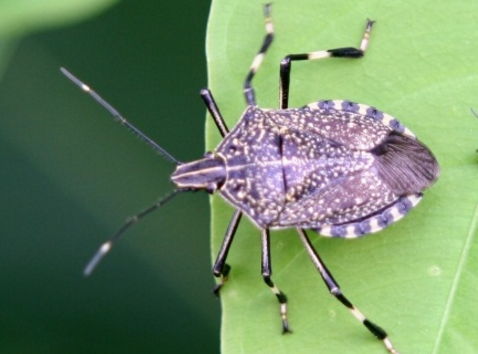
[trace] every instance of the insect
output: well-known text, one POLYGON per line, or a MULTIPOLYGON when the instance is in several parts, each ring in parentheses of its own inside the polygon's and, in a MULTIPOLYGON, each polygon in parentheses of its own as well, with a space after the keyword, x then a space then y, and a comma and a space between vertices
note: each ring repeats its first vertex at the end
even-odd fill
POLYGON ((210 194, 217 193, 235 208, 213 268, 213 273, 219 280, 213 291, 218 294, 231 270, 226 259, 241 218, 245 214, 259 229, 261 236, 261 268, 263 280, 279 300, 283 333, 290 332, 287 311, 287 297, 274 283, 271 276, 270 229, 296 228, 307 252, 332 295, 338 300, 374 335, 382 342, 389 353, 397 353, 385 330, 372 322, 348 300, 312 245, 305 230, 311 229, 324 236, 354 238, 379 231, 398 220, 419 203, 423 196, 422 191, 432 185, 438 178, 439 166, 432 152, 395 118, 372 107, 347 101, 323 100, 298 108, 288 108, 291 65, 295 61, 329 58, 362 58, 367 48, 373 21, 368 20, 360 46, 286 55, 280 64, 280 109, 265 109, 257 106, 252 81, 273 39, 274 33, 270 12, 271 7, 268 3, 264 8, 266 34, 262 46, 253 61, 244 83, 244 91, 247 107, 234 129, 229 131, 210 90, 205 88, 200 93, 223 139, 216 149, 198 160, 186 163, 181 162, 137 129, 95 92, 62 67, 63 73, 104 107, 120 122, 177 166, 170 179, 176 187, 169 195, 127 221, 112 238, 103 244, 85 268, 85 274, 89 275, 122 234, 141 218, 164 205, 175 196, 186 191, 204 190, 210 194))

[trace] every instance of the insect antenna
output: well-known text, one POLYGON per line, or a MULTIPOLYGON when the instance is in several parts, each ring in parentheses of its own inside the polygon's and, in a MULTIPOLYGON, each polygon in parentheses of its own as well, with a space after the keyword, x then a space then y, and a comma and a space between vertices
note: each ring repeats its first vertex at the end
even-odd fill
POLYGON ((182 192, 188 191, 188 189, 176 189, 168 194, 167 196, 159 200, 155 203, 149 207, 137 214, 133 216, 128 218, 124 224, 121 227, 109 240, 102 244, 98 250, 88 263, 83 272, 85 276, 89 276, 97 266, 98 264, 111 249, 114 245, 127 230, 142 218, 156 210, 168 202, 177 195, 182 192))
POLYGON ((182 162, 178 160, 163 148, 141 131, 129 122, 110 104, 106 101, 98 94, 67 70, 64 68, 60 68, 61 72, 69 79, 89 95, 102 106, 118 121, 125 126, 142 140, 151 146, 161 155, 169 161, 177 165, 182 164, 182 162))
MULTIPOLYGON (((60 68, 61 72, 70 80, 93 98, 97 102, 102 106, 118 121, 142 140, 151 146, 161 155, 169 161, 177 165, 183 164, 177 159, 132 124, 127 121, 117 110, 97 93, 67 70, 64 68, 60 68)), ((84 275, 88 277, 114 245, 128 229, 141 219, 159 208, 171 200, 175 196, 180 193, 190 190, 186 188, 180 188, 174 190, 164 197, 149 207, 137 214, 127 219, 120 229, 107 241, 102 245, 88 263, 84 270, 84 275)))

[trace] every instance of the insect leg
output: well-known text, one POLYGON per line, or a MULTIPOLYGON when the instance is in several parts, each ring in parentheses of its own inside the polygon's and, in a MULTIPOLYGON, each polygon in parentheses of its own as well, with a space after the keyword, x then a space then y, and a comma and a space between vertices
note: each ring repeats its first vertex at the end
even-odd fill
MULTIPOLYGON (((213 273, 215 277, 220 278, 220 282, 213 288, 213 293, 217 296, 219 296, 219 292, 226 281, 231 268, 226 262, 227 256, 242 215, 242 211, 236 210, 235 211, 230 221, 220 249, 213 267, 213 273)), ((210 114, 211 114, 216 125, 223 138, 229 131, 229 130, 222 116, 211 92, 209 89, 205 88, 200 91, 200 94, 204 101, 210 114)))
POLYGON ((301 228, 297 228, 300 237, 312 261, 318 270, 322 278, 332 295, 351 311, 352 314, 374 335, 380 340, 382 340, 387 350, 393 354, 399 354, 397 350, 393 346, 385 330, 370 321, 343 295, 339 285, 335 280, 312 245, 305 231, 301 228))
POLYGON ((289 327, 287 316, 287 298, 285 294, 274 284, 271 278, 272 272, 271 264, 270 247, 270 234, 269 229, 261 229, 261 241, 262 249, 261 253, 262 263, 262 276, 265 282, 270 288, 273 293, 277 298, 280 304, 280 313, 282 320, 283 333, 287 333, 291 331, 289 327))
POLYGON ((231 245, 242 215, 242 212, 236 209, 230 221, 222 244, 213 267, 213 272, 214 276, 220 278, 220 282, 214 287, 213 292, 217 297, 221 288, 224 284, 230 271, 231 267, 226 263, 226 259, 231 245))
POLYGON ((229 131, 229 130, 225 122, 215 101, 211 91, 207 87, 200 90, 200 95, 204 101, 208 110, 212 117, 222 137, 226 137, 225 136, 229 131))
POLYGON ((290 76, 292 61, 311 60, 333 57, 352 58, 361 58, 366 50, 369 42, 370 32, 374 21, 367 20, 366 29, 359 48, 349 47, 318 51, 308 53, 294 54, 290 54, 283 58, 280 64, 280 86, 279 90, 280 108, 284 109, 288 108, 288 104, 290 80, 290 76))
MULTIPOLYGON (((213 273, 215 277, 220 278, 220 282, 213 288, 213 293, 217 296, 219 296, 219 292, 226 281, 231 268, 226 262, 226 260, 228 253, 242 216, 242 212, 236 209, 230 221, 220 249, 216 258, 216 260, 213 266, 213 273)), ((199 92, 204 101, 210 114, 211 114, 215 123, 223 138, 229 131, 229 130, 223 118, 215 101, 211 91, 206 88, 204 88, 199 92)))
POLYGON ((270 12, 271 4, 264 4, 264 11, 265 23, 266 35, 262 45, 258 53, 255 57, 252 63, 249 71, 245 80, 243 88, 246 101, 248 105, 254 106, 256 105, 255 94, 254 90, 251 85, 251 82, 255 74, 259 68, 264 58, 266 52, 273 40, 273 24, 270 16, 270 12))

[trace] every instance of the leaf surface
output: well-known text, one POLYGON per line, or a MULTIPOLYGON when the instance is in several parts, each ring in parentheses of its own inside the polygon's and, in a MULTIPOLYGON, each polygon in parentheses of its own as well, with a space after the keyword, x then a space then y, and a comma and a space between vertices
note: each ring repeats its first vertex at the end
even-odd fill
MULTIPOLYGON (((412 2, 348 1, 322 2, 303 0, 291 2, 278 0, 273 3, 272 12, 276 38, 253 82, 259 107, 278 108, 279 60, 288 54, 359 45, 367 17, 376 20, 368 51, 362 60, 332 59, 294 63, 291 76, 290 107, 297 107, 323 99, 345 99, 374 106, 396 117, 416 134, 436 155, 442 170, 440 179, 425 195, 424 200, 404 219, 380 233, 357 240, 326 239, 310 232, 313 243, 347 296, 367 317, 387 330, 394 345, 402 353, 477 353, 476 319, 478 310, 474 304, 478 264, 476 230, 478 215, 478 121, 470 112, 470 107, 478 107, 478 78, 475 60, 478 48, 476 44, 478 3, 412 2)), ((293 230, 272 233, 273 280, 289 297, 289 321, 294 334, 282 336, 278 302, 260 277, 260 240, 258 230, 244 218, 227 259, 233 270, 221 294, 222 309, 222 353, 385 353, 383 346, 359 324, 342 305, 329 294, 293 230)), ((232 128, 245 108, 242 84, 265 33, 261 1, 213 1, 208 29, 207 46, 209 85, 228 125, 232 128)), ((214 260, 233 210, 217 195, 212 198, 212 252, 214 260)), ((207 148, 212 151, 221 138, 209 117, 207 123, 207 148)))

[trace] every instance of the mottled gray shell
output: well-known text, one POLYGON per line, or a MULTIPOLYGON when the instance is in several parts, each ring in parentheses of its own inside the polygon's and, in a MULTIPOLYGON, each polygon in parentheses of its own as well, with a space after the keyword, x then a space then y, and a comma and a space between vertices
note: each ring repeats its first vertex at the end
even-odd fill
POLYGON ((270 110, 249 106, 238 123, 215 150, 215 157, 224 161, 226 172, 225 182, 219 190, 220 194, 233 205, 247 214, 256 225, 262 228, 288 228, 292 227, 311 228, 325 236, 354 237, 378 231, 401 218, 422 199, 421 191, 433 184, 439 173, 438 163, 428 148, 417 140, 414 134, 394 118, 371 107, 346 101, 320 101, 300 108, 281 110, 270 110))

